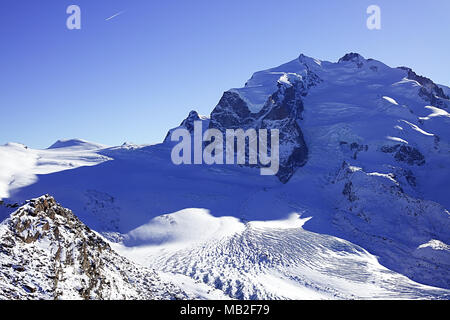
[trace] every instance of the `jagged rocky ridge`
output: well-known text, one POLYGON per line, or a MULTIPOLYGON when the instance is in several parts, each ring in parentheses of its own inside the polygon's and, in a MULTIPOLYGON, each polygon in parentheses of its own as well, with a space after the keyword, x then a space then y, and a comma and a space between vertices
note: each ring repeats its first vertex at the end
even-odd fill
POLYGON ((62 207, 50 196, 46 195, 28 202, 0 224, 0 299, 179 299, 187 297, 185 293, 170 283, 164 283, 153 270, 137 266, 125 258, 118 255, 102 237, 85 225, 69 210, 62 207))

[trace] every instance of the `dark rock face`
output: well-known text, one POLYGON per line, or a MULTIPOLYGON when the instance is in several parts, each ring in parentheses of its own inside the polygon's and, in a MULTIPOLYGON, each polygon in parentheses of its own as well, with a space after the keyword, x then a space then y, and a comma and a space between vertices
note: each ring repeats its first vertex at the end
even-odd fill
POLYGON ((416 165, 420 166, 425 164, 425 158, 421 152, 416 148, 399 144, 391 146, 383 146, 381 149, 382 152, 387 153, 392 153, 397 161, 405 162, 409 165, 416 165))
POLYGON ((210 128, 226 129, 225 128, 231 129, 238 128, 240 124, 249 124, 253 122, 253 119, 251 118, 251 114, 246 104, 237 93, 228 91, 223 94, 218 104, 211 113, 211 119, 210 128))
POLYGON ((250 112, 246 102, 236 92, 228 91, 224 93, 218 104, 211 114, 209 128, 214 128, 219 130, 225 134, 225 129, 236 129, 240 128, 246 130, 250 128, 259 129, 279 129, 280 159, 280 167, 277 176, 281 182, 286 183, 291 177, 297 168, 302 166, 307 162, 308 151, 299 122, 302 118, 303 104, 302 97, 306 95, 308 88, 316 84, 319 80, 317 76, 311 72, 311 78, 306 81, 297 81, 290 85, 283 84, 279 83, 277 91, 270 95, 263 107, 259 112, 255 113, 250 112))
POLYGON ((429 102, 433 105, 448 107, 446 103, 440 99, 450 100, 450 97, 445 94, 442 88, 438 86, 430 79, 423 76, 417 75, 411 68, 405 67, 400 67, 398 68, 407 71, 407 78, 411 80, 415 80, 423 86, 420 89, 419 94, 423 99, 429 102))
POLYGON ((342 192, 343 195, 347 197, 348 201, 351 202, 358 200, 357 196, 355 194, 352 190, 353 185, 351 181, 348 181, 344 186, 344 188, 342 192))

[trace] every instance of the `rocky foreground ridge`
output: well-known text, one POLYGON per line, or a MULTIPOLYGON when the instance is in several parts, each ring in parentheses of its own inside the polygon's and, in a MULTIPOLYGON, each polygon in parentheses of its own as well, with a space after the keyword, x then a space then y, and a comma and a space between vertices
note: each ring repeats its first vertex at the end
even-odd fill
POLYGON ((179 299, 187 297, 185 293, 171 284, 162 282, 155 271, 138 266, 116 253, 104 238, 82 223, 71 211, 60 206, 53 197, 46 195, 29 201, 0 224, 0 299, 179 299))

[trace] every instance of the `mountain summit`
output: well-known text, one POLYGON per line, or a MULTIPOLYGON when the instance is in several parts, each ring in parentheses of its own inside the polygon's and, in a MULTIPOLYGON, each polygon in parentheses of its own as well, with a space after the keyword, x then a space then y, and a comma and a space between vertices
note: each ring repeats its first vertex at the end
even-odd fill
POLYGON ((57 141, 49 147, 47 148, 50 149, 73 148, 86 149, 86 150, 93 149, 101 149, 106 147, 105 145, 89 142, 85 140, 79 139, 66 139, 62 140, 57 141))

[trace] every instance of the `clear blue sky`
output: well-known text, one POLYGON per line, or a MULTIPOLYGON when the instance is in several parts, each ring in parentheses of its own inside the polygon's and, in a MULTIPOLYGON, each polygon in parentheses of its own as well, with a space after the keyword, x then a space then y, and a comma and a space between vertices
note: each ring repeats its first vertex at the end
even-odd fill
POLYGON ((317 1, 289 0, 280 1, 256 0, 168 0, 164 1, 136 0, 2 0, 0 7, 0 116, 0 144, 11 141, 23 143, 35 148, 44 148, 61 138, 79 138, 111 145, 118 145, 125 141, 140 143, 155 143, 162 140, 168 129, 179 124, 192 108, 203 114, 209 114, 225 90, 243 85, 253 72, 275 66, 293 59, 301 53, 321 59, 333 61, 351 51, 380 60, 392 66, 406 65, 439 83, 450 85, 449 53, 450 49, 450 0, 419 1, 415 0, 343 0, 317 1), (82 30, 68 30, 66 26, 66 8, 71 4, 80 5, 82 12, 82 30), (371 3, 381 6, 382 30, 368 30, 366 26, 366 9, 371 3), (105 19, 122 11, 121 15, 107 21, 105 19))

